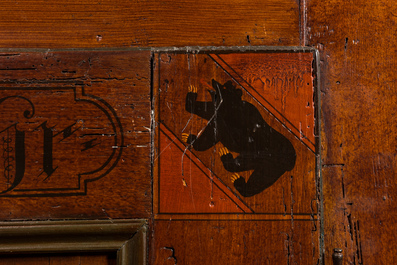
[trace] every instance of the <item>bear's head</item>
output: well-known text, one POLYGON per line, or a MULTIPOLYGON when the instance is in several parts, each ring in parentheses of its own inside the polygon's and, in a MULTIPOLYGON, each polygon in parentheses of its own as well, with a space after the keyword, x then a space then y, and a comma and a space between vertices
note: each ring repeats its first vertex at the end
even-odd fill
POLYGON ((221 102, 236 103, 241 102, 242 93, 241 89, 236 88, 232 81, 228 81, 224 84, 223 85, 219 83, 213 79, 212 82, 212 87, 216 90, 209 90, 210 95, 211 93, 212 100, 215 104, 217 107, 221 102))

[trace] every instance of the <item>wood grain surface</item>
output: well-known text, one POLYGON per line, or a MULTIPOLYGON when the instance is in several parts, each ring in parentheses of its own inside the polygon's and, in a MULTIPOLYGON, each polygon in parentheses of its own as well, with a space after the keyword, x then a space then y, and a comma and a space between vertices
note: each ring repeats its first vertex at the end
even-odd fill
POLYGON ((150 168, 150 52, 53 52, 3 53, 0 57, 0 66, 2 75, 0 108, 1 130, 3 152, 1 169, 4 175, 1 181, 1 201, 2 209, 0 219, 5 220, 15 219, 104 218, 132 218, 149 217, 151 209, 150 168))
POLYGON ((104 0, 102 1, 76 0, 60 2, 55 0, 48 1, 44 0, 37 1, 21 0, 17 1, 5 0, 0 2, 0 48, 85 48, 89 47, 176 46, 214 46, 269 45, 300 45, 300 11, 298 2, 292 0, 240 1, 213 1, 209 0, 199 1, 190 0, 186 1, 153 1, 104 0))
POLYGON ((318 232, 311 222, 258 221, 243 222, 239 221, 157 221, 155 225, 156 237, 155 235, 150 257, 152 264, 251 264, 317 264, 318 256, 318 249, 312 246, 318 245, 318 232), (313 231, 308 233, 305 231, 313 231))
POLYGON ((323 158, 325 223, 325 263, 331 264, 332 248, 343 248, 345 264, 385 264, 394 263, 396 259, 396 252, 393 247, 396 237, 396 214, 395 199, 397 195, 395 173, 397 136, 395 127, 396 117, 396 53, 397 41, 394 37, 397 27, 397 7, 394 1, 325 1, 309 0, 308 5, 308 44, 317 48, 321 51, 322 79, 323 158))

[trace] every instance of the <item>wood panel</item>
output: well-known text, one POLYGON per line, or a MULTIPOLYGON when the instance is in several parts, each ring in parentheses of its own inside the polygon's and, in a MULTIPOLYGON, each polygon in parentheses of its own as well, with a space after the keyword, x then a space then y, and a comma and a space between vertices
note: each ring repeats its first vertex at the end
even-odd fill
POLYGON ((158 178, 159 188, 155 190, 155 213, 163 214, 182 213, 201 214, 208 213, 251 213, 275 215, 282 219, 292 207, 295 218, 309 218, 316 213, 316 161, 314 109, 315 100, 314 73, 312 67, 314 59, 313 54, 310 50, 295 53, 277 51, 262 53, 221 53, 197 54, 164 52, 158 55, 155 63, 156 79, 154 86, 157 92, 154 99, 158 108, 156 119, 159 133, 155 160, 159 168, 158 178), (241 169, 232 170, 227 168, 223 157, 218 153, 225 147, 230 149, 241 169), (194 93, 197 97, 197 111, 189 112, 188 100, 194 93), (240 187, 231 178, 233 171, 238 173, 246 184, 240 187), (183 133, 198 136, 192 144, 183 138, 183 133), (221 103, 215 108, 213 104, 216 97, 221 97, 221 103), (188 90, 194 86, 197 91, 193 93, 188 90), (241 93, 237 101, 232 95, 241 93), (266 133, 267 128, 276 134, 266 133), (258 166, 253 165, 253 160, 258 161, 258 166), (196 145, 201 139, 201 146, 196 145), (217 86, 221 87, 217 92, 217 86))
POLYGON ((156 234, 150 256, 152 264, 250 264, 254 265, 271 264, 317 264, 318 256, 318 231, 315 223, 309 222, 291 221, 253 221, 249 222, 233 221, 156 221, 155 226, 156 234))
POLYGON ((55 0, 48 1, 44 0, 36 1, 23 0, 17 1, 5 0, 0 2, 0 47, 7 48, 38 48, 117 47, 146 46, 214 46, 269 45, 300 45, 300 10, 298 1, 288 0, 249 1, 245 0, 227 1, 229 0, 215 1, 208 0, 200 1, 189 0, 185 1, 155 1, 101 0, 103 1, 76 0, 60 2, 55 0))
POLYGON ((396 259, 396 253, 393 247, 396 237, 396 207, 394 202, 397 195, 395 173, 397 136, 395 127, 396 121, 396 52, 397 42, 394 36, 397 29, 397 6, 394 1, 324 1, 310 0, 307 7, 308 21, 308 44, 320 49, 323 76, 322 85, 323 149, 325 220, 325 264, 331 264, 332 247, 343 248, 346 264, 384 264, 393 263, 396 259))
POLYGON ((2 53, 0 57, 0 66, 2 77, 0 84, 1 94, 0 105, 1 135, 3 151, 1 169, 4 175, 0 182, 0 199, 2 207, 0 219, 37 219, 132 218, 149 217, 151 209, 150 148, 150 51, 139 52, 52 52, 2 53))
POLYGON ((317 114, 316 83, 315 58, 312 49, 290 50, 274 50, 239 53, 220 51, 203 52, 163 51, 154 56, 154 95, 156 126, 154 161, 154 234, 150 258, 153 264, 317 264, 319 259, 319 222, 317 218, 317 201, 318 153, 317 114), (229 155, 238 161, 236 169, 229 168, 223 152, 225 148, 230 151, 229 155), (241 188, 231 176, 233 172, 243 179, 246 185, 241 188), (289 145, 295 150, 291 156, 289 145), (267 180, 276 177, 273 182, 267 180))

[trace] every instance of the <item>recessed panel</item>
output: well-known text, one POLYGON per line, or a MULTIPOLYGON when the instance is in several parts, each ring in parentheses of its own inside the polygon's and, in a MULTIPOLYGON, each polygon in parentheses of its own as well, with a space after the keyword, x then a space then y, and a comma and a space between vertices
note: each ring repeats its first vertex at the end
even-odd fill
POLYGON ((0 137, 2 149, 0 168, 2 175, 0 182, 0 198, 3 210, 0 215, 1 219, 82 218, 115 218, 146 217, 150 215, 151 204, 150 159, 150 53, 145 51, 139 52, 66 52, 3 53, 0 57, 1 78, 0 83, 0 137))
POLYGON ((156 122, 156 152, 155 159, 156 170, 155 205, 158 218, 207 218, 281 219, 298 218, 308 220, 313 219, 317 212, 316 191, 316 164, 318 156, 316 73, 313 67, 315 59, 313 51, 287 51, 275 50, 263 52, 227 53, 190 53, 160 52, 155 60, 155 99, 157 111, 156 122))

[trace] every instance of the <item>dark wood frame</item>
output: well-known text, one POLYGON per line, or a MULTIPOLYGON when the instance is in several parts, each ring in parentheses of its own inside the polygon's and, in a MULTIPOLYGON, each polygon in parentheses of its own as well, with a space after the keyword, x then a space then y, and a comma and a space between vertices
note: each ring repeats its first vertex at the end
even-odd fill
POLYGON ((77 253, 108 252, 117 251, 117 265, 143 264, 147 263, 147 220, 137 219, 139 220, 87 220, 65 221, 39 221, 17 222, 0 222, 0 255, 13 254, 63 253, 77 253))

